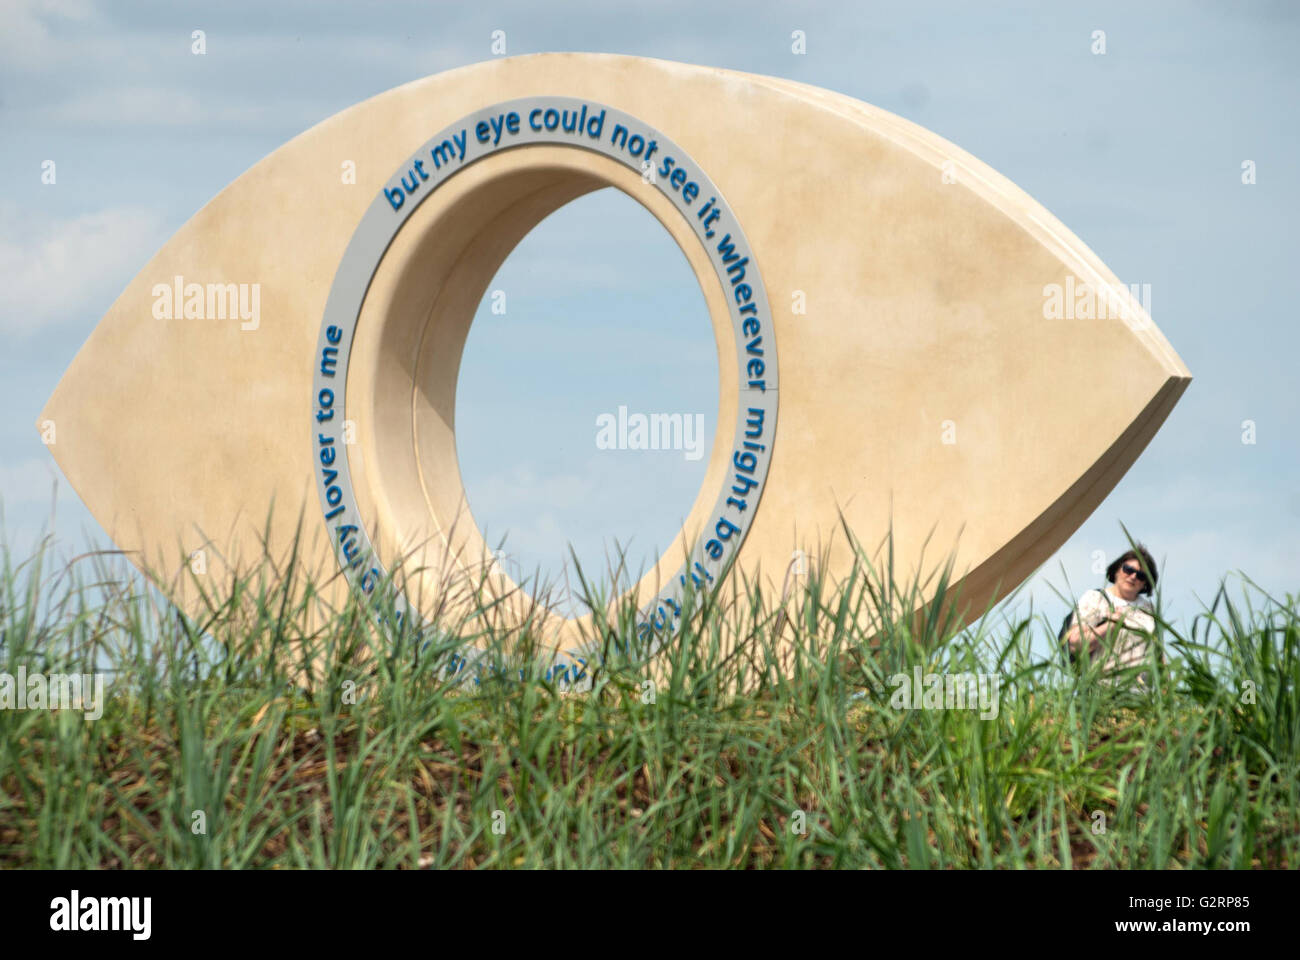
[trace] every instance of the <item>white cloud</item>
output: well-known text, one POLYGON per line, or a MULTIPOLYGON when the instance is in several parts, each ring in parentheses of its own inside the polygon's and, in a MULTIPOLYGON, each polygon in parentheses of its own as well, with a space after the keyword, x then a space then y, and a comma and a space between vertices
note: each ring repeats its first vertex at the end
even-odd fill
POLYGON ((467 476, 472 515, 492 547, 497 547, 505 533, 505 552, 530 576, 539 563, 545 576, 558 576, 572 564, 567 545, 572 544, 586 572, 601 580, 620 546, 626 549, 626 560, 632 572, 652 567, 659 552, 671 549, 698 493, 703 464, 692 464, 689 472, 649 468, 635 469, 629 459, 636 453, 605 451, 563 468, 526 462, 481 477, 467 476))
POLYGON ((479 59, 483 55, 466 39, 395 35, 363 13, 361 23, 325 21, 300 24, 288 30, 229 26, 238 11, 227 9, 216 24, 207 24, 205 56, 192 56, 191 24, 148 17, 148 12, 101 5, 91 0, 0 0, 0 77, 4 77, 4 108, 12 129, 64 130, 204 127, 241 132, 299 133, 359 100, 358 92, 372 93, 479 59), (385 76, 376 89, 328 81, 377 70, 385 76), (303 89, 285 81, 285 75, 319 76, 325 63, 330 80, 303 89))
POLYGON ((57 129, 121 131, 127 129, 161 129, 203 127, 206 131, 220 130, 244 134, 269 131, 279 133, 304 131, 335 111, 325 100, 278 98, 273 100, 231 97, 223 95, 221 99, 168 87, 127 86, 123 87, 104 87, 80 92, 51 106, 31 108, 32 126, 57 129))
POLYGON ((41 65, 54 52, 50 29, 51 21, 60 20, 83 21, 92 19, 95 14, 94 4, 88 0, 0 0, 0 21, 3 25, 0 35, 0 61, 9 66, 29 67, 41 65))
POLYGON ((497 473, 475 483, 471 506, 487 516, 504 513, 507 508, 532 507, 571 510, 589 503, 593 495, 597 494, 606 479, 600 468, 605 466, 601 459, 592 457, 584 464, 582 472, 556 472, 543 469, 540 473, 532 464, 517 464, 507 472, 497 473))
POLYGON ((160 214, 140 208, 111 208, 69 219, 50 221, 36 237, 21 236, 16 217, 0 213, 0 276, 5 276, 7 285, 0 315, 0 334, 27 335, 43 326, 66 319, 89 307, 101 311, 124 287, 166 238, 160 214))
POLYGON ((100 88, 84 92, 45 110, 44 117, 53 125, 79 129, 92 128, 113 128, 125 126, 185 126, 198 124, 205 119, 203 108, 194 96, 176 89, 133 87, 129 88, 100 88))

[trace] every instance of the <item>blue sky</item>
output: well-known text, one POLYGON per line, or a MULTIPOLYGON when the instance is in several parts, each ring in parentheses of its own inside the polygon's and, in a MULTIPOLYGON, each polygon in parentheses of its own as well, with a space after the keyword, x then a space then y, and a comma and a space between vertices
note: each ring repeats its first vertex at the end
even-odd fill
MULTIPOLYGON (((1294 316, 1295 210, 1300 209, 1298 8, 1284 3, 823 4, 577 3, 178 3, 0 0, 0 330, 4 334, 0 476, 8 543, 21 556, 51 519, 51 484, 60 480, 54 530, 69 550, 105 536, 61 478, 33 425, 60 376, 106 309, 156 249, 218 190, 294 135, 349 105, 421 76, 490 58, 493 31, 504 30, 508 54, 574 50, 637 54, 793 78, 861 98, 928 127, 1004 173, 1060 218, 1127 283, 1151 284, 1151 313, 1196 378, 1153 443, 1098 510, 1020 592, 1057 620, 1064 609, 1051 588, 1095 586, 1094 554, 1110 559, 1124 547, 1120 521, 1150 546, 1161 565, 1166 609, 1176 619, 1190 617, 1229 571, 1240 569, 1277 595, 1300 588, 1300 486, 1297 482, 1300 407, 1294 378, 1300 338, 1294 316), (189 52, 194 29, 206 31, 206 55, 189 52), (57 163, 57 184, 41 183, 42 162, 57 163), (1106 31, 1106 55, 1091 53, 1094 30, 1106 31), (793 30, 805 31, 807 53, 791 53, 793 30), (1257 183, 1240 182, 1245 160, 1256 163, 1257 183), (1241 443, 1244 420, 1255 422, 1256 444, 1241 443)), ((668 544, 699 489, 705 465, 676 451, 601 451, 594 445, 596 416, 618 411, 703 413, 708 451, 716 424, 716 359, 703 301, 681 253, 645 211, 611 190, 559 210, 518 247, 491 286, 507 293, 504 316, 481 308, 467 346, 458 403, 462 471, 476 519, 494 541, 505 533, 513 565, 558 573, 569 540, 585 564, 598 564, 610 537, 629 544, 634 567, 668 544), (570 377, 554 373, 576 346, 583 366, 570 377), (595 240, 613 225, 628 239, 616 248, 595 240), (643 349, 649 333, 662 350, 643 349)))

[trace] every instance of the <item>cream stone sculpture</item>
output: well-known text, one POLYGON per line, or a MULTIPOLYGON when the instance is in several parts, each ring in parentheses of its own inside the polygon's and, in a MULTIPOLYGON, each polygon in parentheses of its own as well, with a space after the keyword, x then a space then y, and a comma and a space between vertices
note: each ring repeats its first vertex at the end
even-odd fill
MULTIPOLYGON (((455 442, 455 394, 461 354, 477 303, 510 250, 549 213, 586 192, 613 186, 644 205, 675 239, 695 271, 712 319, 719 360, 719 424, 704 484, 676 543, 634 588, 642 633, 657 649, 673 635, 687 585, 710 589, 738 573, 777 592, 795 556, 820 557, 832 578, 845 576, 854 559, 840 522, 870 545, 892 528, 896 572, 906 579, 938 551, 953 550, 967 621, 1025 578, 1080 526, 1137 458, 1190 382, 1189 372, 1136 298, 1062 223, 1003 176, 926 129, 854 99, 793 81, 636 57, 548 53, 479 63, 398 87, 325 120, 258 162, 192 217, 132 281, 78 353, 40 418, 58 424, 53 456, 97 519, 142 568, 169 585, 202 554, 210 577, 262 554, 290 550, 303 516, 301 550, 317 570, 338 572, 330 598, 371 591, 401 561, 406 600, 426 619, 485 571, 521 617, 527 602, 498 569, 466 507, 455 442)), ((552 615, 548 630, 562 656, 581 652, 588 623, 552 615)), ((556 368, 557 383, 582 373, 556 368)))

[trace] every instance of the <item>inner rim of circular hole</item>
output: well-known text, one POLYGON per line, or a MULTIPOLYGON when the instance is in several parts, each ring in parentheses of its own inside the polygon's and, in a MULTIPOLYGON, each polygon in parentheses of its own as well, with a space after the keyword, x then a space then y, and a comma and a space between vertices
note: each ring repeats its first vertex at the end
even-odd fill
POLYGON ((642 205, 616 188, 606 188, 584 195, 553 212, 530 231, 503 262, 480 301, 465 345, 456 390, 456 445, 462 480, 471 514, 490 549, 499 550, 503 572, 536 596, 552 583, 551 602, 556 612, 573 618, 585 612, 571 544, 584 579, 605 586, 607 600, 635 584, 673 544, 703 485, 716 430, 719 395, 717 351, 709 310, 694 270, 670 233, 642 205))

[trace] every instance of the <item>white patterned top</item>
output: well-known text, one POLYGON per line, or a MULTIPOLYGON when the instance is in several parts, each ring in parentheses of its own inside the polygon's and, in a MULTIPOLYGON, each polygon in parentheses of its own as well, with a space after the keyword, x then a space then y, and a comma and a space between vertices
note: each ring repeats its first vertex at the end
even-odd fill
POLYGON ((1131 602, 1111 592, 1110 585, 1105 590, 1091 589, 1081 596, 1070 622, 1071 627, 1080 620, 1087 626, 1095 626, 1112 613, 1123 618, 1124 627, 1119 630, 1118 635, 1111 634, 1112 645, 1103 668, 1104 673, 1146 662, 1151 634, 1155 629, 1154 609, 1149 596, 1141 595, 1131 602))

